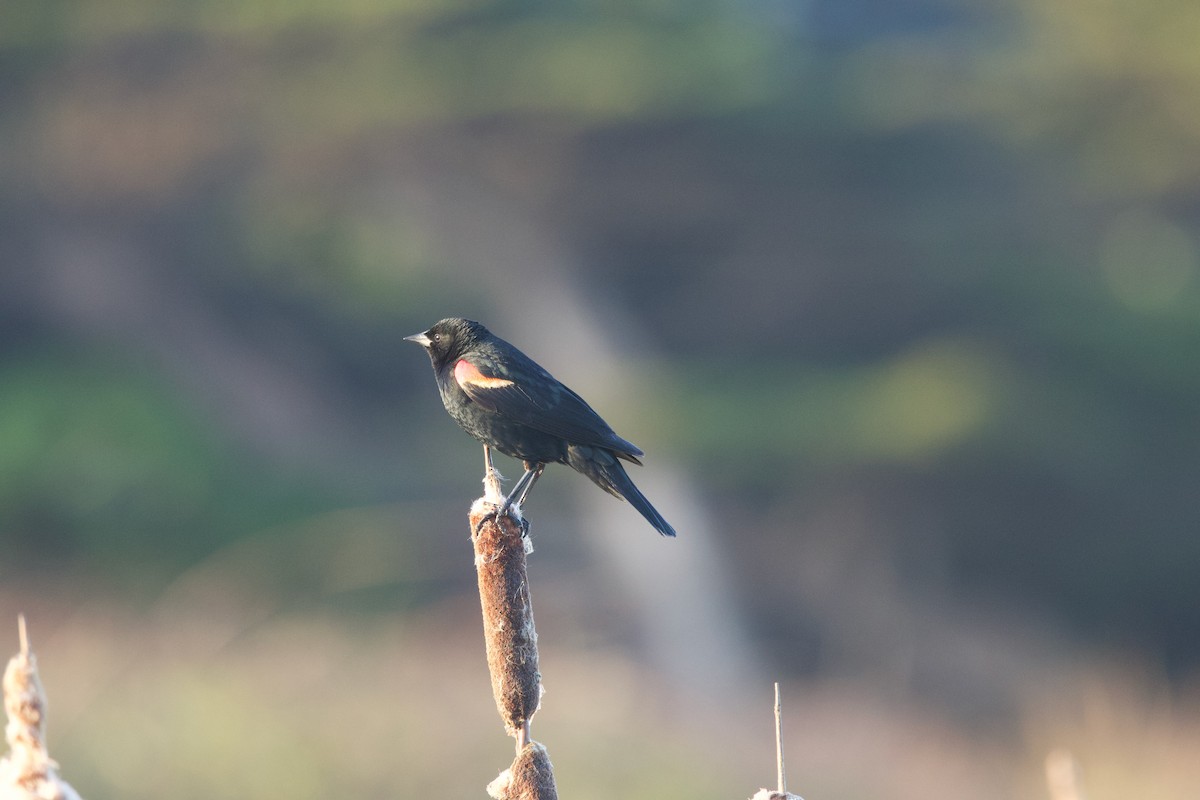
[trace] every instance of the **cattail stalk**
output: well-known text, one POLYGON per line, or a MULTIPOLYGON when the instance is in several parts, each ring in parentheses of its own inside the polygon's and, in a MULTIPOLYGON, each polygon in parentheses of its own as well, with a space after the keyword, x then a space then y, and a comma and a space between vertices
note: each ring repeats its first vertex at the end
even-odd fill
POLYGON ((775 698, 774 713, 775 711, 777 772, 777 792, 781 794, 787 794, 784 756, 782 722, 782 706, 779 683, 775 682, 774 686, 775 698))
POLYGON ((488 787, 488 793, 497 800, 556 800, 557 796, 551 764, 544 747, 530 738, 530 721, 540 706, 542 690, 537 643, 527 571, 527 555, 531 550, 527 524, 510 514, 496 516, 497 498, 494 487, 489 486, 489 492, 472 506, 470 518, 483 620, 486 652, 495 702, 506 732, 516 739, 517 760, 488 787))
POLYGON ((775 699, 774 708, 777 776, 777 789, 773 790, 764 788, 759 790, 750 800, 804 800, 797 795, 788 792, 786 788, 786 776, 784 764, 784 754, 782 720, 782 706, 779 683, 774 684, 775 699))
POLYGON ((3 677, 4 705, 8 720, 5 732, 9 752, 0 762, 0 800, 81 800, 75 790, 57 775, 57 765, 49 756, 45 741, 46 697, 38 676, 36 659, 29 646, 24 617, 18 617, 20 652, 9 661, 3 677))
POLYGON ((507 734, 520 739, 528 734, 529 722, 540 705, 541 685, 538 664, 537 637, 533 619, 526 565, 526 537, 522 536, 521 526, 511 516, 482 518, 472 514, 473 540, 484 627, 486 651, 495 701, 507 734))

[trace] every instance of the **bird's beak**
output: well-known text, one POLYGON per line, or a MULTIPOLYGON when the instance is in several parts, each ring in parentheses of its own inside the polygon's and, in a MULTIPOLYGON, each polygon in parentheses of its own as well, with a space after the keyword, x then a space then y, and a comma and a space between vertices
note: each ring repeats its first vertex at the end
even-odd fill
POLYGON ((410 336, 404 337, 404 340, 416 343, 423 347, 427 348, 431 345, 432 341, 426 333, 419 333, 410 336))

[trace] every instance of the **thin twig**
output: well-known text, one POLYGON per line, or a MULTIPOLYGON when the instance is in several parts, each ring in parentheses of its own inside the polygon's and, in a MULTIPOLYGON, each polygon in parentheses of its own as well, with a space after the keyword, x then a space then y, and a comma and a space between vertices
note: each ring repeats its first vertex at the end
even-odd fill
POLYGON ((775 694, 775 708, 777 764, 777 789, 780 794, 787 794, 783 744, 782 721, 782 707, 779 682, 775 682, 774 686, 775 694))

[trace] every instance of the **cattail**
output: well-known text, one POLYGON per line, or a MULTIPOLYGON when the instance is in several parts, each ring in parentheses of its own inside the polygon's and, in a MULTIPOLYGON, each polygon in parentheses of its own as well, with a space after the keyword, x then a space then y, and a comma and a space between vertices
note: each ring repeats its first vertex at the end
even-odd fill
POLYGON ((538 665, 537 636, 534 624, 525 558, 531 548, 520 524, 510 515, 487 515, 491 503, 479 500, 473 507, 470 517, 483 619, 486 651, 495 701, 507 733, 517 738, 518 752, 528 739, 530 721, 540 705, 542 690, 538 665))
POLYGON ((57 775, 57 765, 49 756, 45 742, 45 727, 46 697, 38 677, 36 659, 29 647, 24 617, 18 617, 20 652, 9 661, 3 677, 4 704, 8 719, 5 731, 9 752, 0 762, 0 800, 81 800, 75 790, 57 775))
POLYGON ((557 800, 557 793, 551 764, 546 750, 540 743, 530 742, 521 749, 511 767, 504 772, 487 787, 488 795, 496 800, 557 800))
POLYGON ((516 738, 516 760, 487 787, 488 794, 497 800, 558 800, 552 768, 546 749, 530 739, 530 721, 540 706, 542 691, 537 644, 527 572, 527 555, 532 551, 527 524, 517 513, 500 515, 494 513, 501 502, 498 482, 485 480, 486 494, 473 505, 469 517, 471 527, 484 627, 486 652, 495 702, 507 733, 516 738))

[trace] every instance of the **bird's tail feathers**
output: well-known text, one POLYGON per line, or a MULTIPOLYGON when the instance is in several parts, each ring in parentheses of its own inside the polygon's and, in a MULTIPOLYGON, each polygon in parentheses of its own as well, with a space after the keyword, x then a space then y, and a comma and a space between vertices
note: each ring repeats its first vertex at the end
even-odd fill
POLYGON ((612 452, 599 448, 571 445, 568 449, 568 464, 577 471, 585 475, 600 487, 614 496, 628 500, 635 509, 658 531, 665 536, 674 537, 676 534, 673 528, 653 506, 630 479, 623 466, 612 452))

